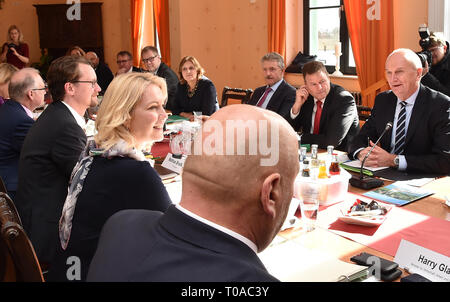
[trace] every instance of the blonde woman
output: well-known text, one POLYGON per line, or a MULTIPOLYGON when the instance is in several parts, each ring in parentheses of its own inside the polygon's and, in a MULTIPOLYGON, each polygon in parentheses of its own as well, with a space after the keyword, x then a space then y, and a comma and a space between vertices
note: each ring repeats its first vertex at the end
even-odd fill
POLYGON ((0 106, 4 104, 7 99, 9 99, 9 84, 12 76, 18 69, 14 66, 10 64, 6 63, 0 63, 0 106))
POLYGON ((7 38, 7 42, 3 44, 1 56, 1 61, 4 62, 9 63, 20 69, 24 68, 29 62, 29 49, 28 44, 23 41, 23 36, 19 28, 15 25, 11 25, 8 30, 7 38))
POLYGON ((59 226, 61 245, 57 252, 57 256, 50 269, 47 280, 60 281, 68 281, 66 274, 68 256, 78 256, 81 262, 81 280, 85 280, 88 268, 95 251, 102 226, 111 215, 123 209, 146 209, 164 212, 172 202, 159 176, 146 159, 141 151, 155 142, 163 139, 163 128, 167 115, 163 107, 167 98, 167 90, 165 80, 149 73, 130 73, 118 76, 113 80, 105 94, 97 115, 96 124, 98 134, 94 137, 96 148, 87 147, 89 154, 79 161, 73 171, 69 187, 69 192, 64 205, 59 226))
POLYGON ((173 106, 173 108, 170 108, 173 114, 182 116, 193 120, 194 116, 193 112, 200 112, 204 115, 209 116, 219 109, 217 98, 216 88, 211 80, 204 76, 205 71, 204 70, 196 58, 191 56, 186 56, 181 61, 179 65, 179 72, 180 82, 178 85, 173 106))

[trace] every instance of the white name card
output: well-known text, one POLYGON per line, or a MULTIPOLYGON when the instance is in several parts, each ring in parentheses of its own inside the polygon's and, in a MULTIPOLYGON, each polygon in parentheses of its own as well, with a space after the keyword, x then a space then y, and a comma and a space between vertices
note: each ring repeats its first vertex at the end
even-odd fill
POLYGON ((450 282, 450 257, 448 257, 402 239, 394 259, 394 262, 398 263, 400 267, 406 269, 411 273, 417 273, 434 282, 450 282))
POLYGON ((165 159, 162 164, 163 167, 175 172, 179 174, 181 174, 184 164, 185 161, 187 157, 186 155, 182 155, 182 156, 183 157, 179 158, 174 157, 172 153, 168 153, 165 159))

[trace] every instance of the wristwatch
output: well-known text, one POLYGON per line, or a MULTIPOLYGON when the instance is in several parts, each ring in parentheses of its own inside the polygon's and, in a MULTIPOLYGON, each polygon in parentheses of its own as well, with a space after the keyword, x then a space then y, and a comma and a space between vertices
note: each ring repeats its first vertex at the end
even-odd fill
POLYGON ((400 162, 398 154, 394 159, 394 163, 396 169, 397 168, 399 167, 399 162, 400 162))

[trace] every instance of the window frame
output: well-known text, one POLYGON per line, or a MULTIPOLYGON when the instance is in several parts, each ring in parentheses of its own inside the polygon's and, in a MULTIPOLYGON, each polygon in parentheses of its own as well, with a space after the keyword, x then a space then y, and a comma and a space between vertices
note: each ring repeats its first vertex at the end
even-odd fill
MULTIPOLYGON (((356 75, 356 67, 350 67, 349 64, 350 42, 344 6, 342 0, 340 0, 340 6, 339 4, 340 14, 340 34, 341 50, 342 54, 340 57, 340 71, 345 75, 356 75)), ((310 8, 310 0, 303 0, 303 18, 304 22, 303 26, 304 42, 304 54, 314 55, 310 53, 310 11, 314 10, 334 8, 338 8, 338 6, 327 6, 310 8)), ((326 65, 327 70, 331 75, 335 70, 335 66, 326 65)))

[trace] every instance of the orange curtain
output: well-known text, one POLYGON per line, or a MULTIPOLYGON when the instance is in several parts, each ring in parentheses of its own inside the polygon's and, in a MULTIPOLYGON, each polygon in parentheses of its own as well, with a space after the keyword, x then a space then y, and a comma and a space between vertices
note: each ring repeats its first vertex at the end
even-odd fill
POLYGON ((168 0, 153 0, 154 18, 157 30, 161 55, 162 59, 167 65, 171 66, 170 62, 170 40, 169 17, 169 5, 168 0))
POLYGON ((374 1, 368 4, 366 0, 344 0, 344 5, 348 27, 349 34, 351 41, 356 67, 358 77, 361 89, 362 103, 365 106, 373 107, 375 96, 380 92, 389 89, 385 76, 385 61, 388 55, 394 50, 393 17, 393 0, 382 0, 374 1))
POLYGON ((285 20, 286 12, 286 5, 285 0, 269 0, 268 19, 268 48, 269 52, 276 52, 280 54, 286 61, 286 24, 285 20))
POLYGON ((139 66, 140 62, 140 51, 142 47, 142 39, 144 32, 144 28, 143 24, 144 18, 146 0, 130 0, 131 4, 131 12, 132 24, 131 22, 132 30, 132 44, 133 66, 139 66))

